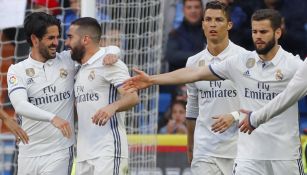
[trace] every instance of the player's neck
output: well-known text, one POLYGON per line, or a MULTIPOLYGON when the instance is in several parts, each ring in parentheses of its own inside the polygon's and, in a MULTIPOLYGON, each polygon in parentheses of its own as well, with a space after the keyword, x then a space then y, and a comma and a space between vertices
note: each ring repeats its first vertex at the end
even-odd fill
POLYGON ((220 42, 216 43, 208 41, 207 46, 207 48, 211 55, 212 54, 213 56, 217 56, 218 55, 226 49, 229 44, 229 41, 227 37, 225 38, 220 42))
POLYGON ((259 57, 264 61, 270 61, 274 58, 277 53, 280 46, 276 44, 268 53, 264 54, 259 54, 259 57))
POLYGON ((44 63, 48 60, 42 56, 37 49, 32 49, 30 55, 32 59, 37 61, 40 62, 44 63))
POLYGON ((82 64, 86 63, 92 56, 98 52, 100 48, 98 47, 100 46, 91 46, 87 48, 86 47, 86 51, 84 56, 81 61, 82 64))

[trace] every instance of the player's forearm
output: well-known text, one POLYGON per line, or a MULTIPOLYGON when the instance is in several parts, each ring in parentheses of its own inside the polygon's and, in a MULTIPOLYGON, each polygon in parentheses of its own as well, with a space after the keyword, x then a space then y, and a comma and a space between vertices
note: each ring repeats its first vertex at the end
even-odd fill
POLYGON ((0 110, 0 119, 3 120, 7 119, 9 117, 7 113, 5 113, 1 108, 0 110))
POLYGON ((138 103, 139 103, 139 99, 137 93, 135 92, 131 93, 128 93, 122 94, 122 97, 111 105, 114 105, 116 109, 116 112, 120 112, 128 110, 134 106, 138 103))
POLYGON ((33 120, 41 121, 45 121, 47 122, 51 121, 55 114, 52 113, 41 109, 28 102, 27 99, 26 92, 16 91, 14 91, 14 92, 10 94, 10 99, 12 104, 14 108, 16 113, 25 117, 29 118, 33 120))
POLYGON ((189 158, 189 163, 191 163, 193 155, 194 142, 194 138, 195 122, 196 124, 195 120, 191 119, 187 119, 189 120, 186 120, 188 133, 187 136, 187 145, 188 143, 187 148, 188 148, 187 150, 188 160, 189 158))
POLYGON ((150 76, 150 82, 153 84, 165 85, 180 84, 184 84, 193 82, 201 80, 218 80, 218 78, 212 74, 213 73, 209 70, 208 66, 204 66, 202 67, 188 68, 184 68, 180 69, 167 73, 156 75, 150 76))

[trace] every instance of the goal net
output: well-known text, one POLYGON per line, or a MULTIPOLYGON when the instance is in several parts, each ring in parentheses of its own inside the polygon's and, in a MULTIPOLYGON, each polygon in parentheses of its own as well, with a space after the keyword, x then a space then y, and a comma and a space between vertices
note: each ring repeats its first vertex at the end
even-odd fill
MULTIPOLYGON (((103 30, 101 45, 118 45, 122 50, 122 59, 128 66, 132 74, 132 67, 136 67, 150 74, 159 74, 162 46, 163 0, 59 0, 27 0, 26 14, 35 11, 45 11, 58 17, 62 23, 61 43, 58 49, 61 51, 65 49, 64 42, 67 30, 71 21, 81 16, 81 8, 82 14, 94 16, 101 23, 103 30)), ((126 114, 126 127, 128 136, 129 148, 129 167, 132 174, 152 174, 156 166, 156 136, 157 131, 158 101, 158 87, 154 86, 139 92, 140 103, 126 114)), ((0 108, 2 108, 12 116, 14 116, 14 111, 9 101, 7 94, 6 74, 9 65, 19 62, 27 58, 29 53, 29 48, 26 42, 22 27, 13 27, 0 30, 0 96, 0 108)), ((12 172, 16 164, 11 164, 13 158, 12 155, 14 144, 12 144, 13 137, 0 137, 0 175, 12 172)), ((2 133, 7 132, 7 128, 2 126, 2 133)))

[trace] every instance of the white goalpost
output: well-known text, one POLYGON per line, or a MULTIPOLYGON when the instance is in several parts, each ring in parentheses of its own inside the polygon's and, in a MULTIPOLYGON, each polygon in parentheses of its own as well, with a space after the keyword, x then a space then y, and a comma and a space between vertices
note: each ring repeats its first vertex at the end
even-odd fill
MULTIPOLYGON (((95 17, 101 24, 103 30, 102 41, 102 45, 116 45, 120 47, 122 51, 122 60, 128 65, 131 75, 133 75, 132 68, 136 67, 150 74, 156 74, 160 72, 160 63, 162 55, 163 5, 163 0, 53 0, 58 2, 59 7, 51 7, 47 4, 39 6, 33 0, 27 4, 26 14, 33 11, 43 10, 56 15, 62 22, 62 37, 59 52, 64 49, 64 42, 65 31, 69 25, 68 14, 74 12, 75 17, 84 16, 95 17), (67 6, 67 2, 79 3, 77 7, 67 6)), ((129 164, 130 174, 140 175, 143 174, 155 174, 156 162, 157 133, 158 101, 158 87, 154 86, 144 90, 140 91, 139 94, 141 101, 136 107, 126 113, 126 128, 128 136, 129 148, 129 164)), ((28 57, 29 49, 27 44, 21 27, 0 30, 0 67, 0 107, 12 113, 13 111, 7 96, 6 77, 7 69, 9 65, 20 61, 28 57)), ((9 166, 8 162, 13 162, 12 158, 1 159, 4 154, 4 148, 12 147, 11 142, 7 145, 6 141, 14 138, 12 137, 0 137, 0 175, 4 175, 4 169, 8 169, 12 172, 16 164, 9 166)))

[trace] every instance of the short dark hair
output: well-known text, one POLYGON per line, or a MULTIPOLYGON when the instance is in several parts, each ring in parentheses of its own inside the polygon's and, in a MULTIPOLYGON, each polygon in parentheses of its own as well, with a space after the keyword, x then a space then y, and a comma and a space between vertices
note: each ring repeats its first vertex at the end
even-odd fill
POLYGON ((26 36, 27 41, 32 48, 33 44, 31 40, 31 35, 34 34, 38 39, 39 37, 40 41, 47 32, 47 28, 54 25, 58 27, 59 33, 60 35, 61 31, 61 24, 60 20, 56 18, 56 17, 43 12, 35 12, 30 14, 25 18, 24 23, 24 28, 26 36))
POLYGON ((99 43, 102 32, 101 26, 95 18, 87 17, 83 17, 78 19, 77 19, 71 23, 71 25, 75 25, 79 26, 78 31, 79 32, 84 34, 85 33, 91 37, 96 43, 99 43))
MULTIPOLYGON (((193 1, 191 0, 183 0, 183 5, 185 5, 187 1, 193 1)), ((199 2, 200 2, 202 7, 203 7, 203 3, 202 0, 199 0, 199 2)))
POLYGON ((282 22, 282 17, 280 13, 276 10, 272 9, 261 9, 254 12, 251 18, 252 21, 257 21, 268 20, 271 22, 271 26, 275 31, 277 28, 281 28, 282 22))
POLYGON ((231 21, 230 15, 230 11, 229 6, 224 3, 221 2, 217 0, 213 0, 215 1, 210 1, 206 3, 206 6, 204 10, 204 15, 206 11, 206 10, 211 9, 222 10, 224 13, 228 21, 231 21))

